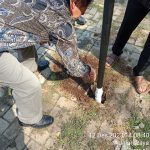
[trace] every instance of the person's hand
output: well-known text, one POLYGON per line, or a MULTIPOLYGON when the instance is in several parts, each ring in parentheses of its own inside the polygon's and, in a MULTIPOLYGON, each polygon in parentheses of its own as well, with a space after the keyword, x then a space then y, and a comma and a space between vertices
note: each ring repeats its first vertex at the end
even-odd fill
POLYGON ((91 70, 88 76, 89 79, 93 84, 96 80, 96 72, 94 68, 91 68, 91 70))
POLYGON ((96 72, 94 68, 90 67, 90 72, 86 75, 85 76, 83 79, 85 82, 92 84, 96 81, 96 72))

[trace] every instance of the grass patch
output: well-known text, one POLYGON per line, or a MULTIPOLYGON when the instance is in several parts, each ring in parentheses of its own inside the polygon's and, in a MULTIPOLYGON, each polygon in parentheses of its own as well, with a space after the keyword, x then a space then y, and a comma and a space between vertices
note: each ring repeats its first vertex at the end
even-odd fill
POLYGON ((141 119, 137 116, 139 115, 135 113, 135 115, 134 113, 129 121, 129 127, 130 137, 129 139, 131 146, 132 149, 138 149, 142 150, 148 148, 150 145, 150 121, 145 118, 143 119, 141 119), (137 140, 136 141, 136 142, 133 141, 137 140))
POLYGON ((89 110, 90 111, 85 112, 82 110, 78 110, 68 122, 63 125, 61 130, 61 134, 58 139, 58 144, 64 149, 74 150, 81 149, 81 147, 87 147, 95 148, 95 142, 89 141, 86 140, 86 141, 88 144, 88 145, 84 143, 84 142, 86 138, 84 134, 84 131, 90 120, 94 119, 94 120, 98 117, 97 108, 94 107, 89 110))

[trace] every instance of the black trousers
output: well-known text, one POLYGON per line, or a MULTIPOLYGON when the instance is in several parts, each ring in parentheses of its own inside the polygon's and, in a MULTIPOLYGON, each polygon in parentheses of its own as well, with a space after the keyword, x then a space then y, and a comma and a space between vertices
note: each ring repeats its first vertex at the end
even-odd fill
MULTIPOLYGON (((130 36, 134 30, 144 18, 149 12, 149 10, 136 0, 129 0, 127 6, 124 18, 120 28, 115 42, 112 49, 113 53, 119 56, 123 53, 123 49, 125 45, 130 37, 130 36)), ((150 33, 149 35, 146 42, 143 50, 141 54, 137 65, 134 67, 133 72, 134 75, 137 76, 143 75, 144 71, 150 64, 150 33)))

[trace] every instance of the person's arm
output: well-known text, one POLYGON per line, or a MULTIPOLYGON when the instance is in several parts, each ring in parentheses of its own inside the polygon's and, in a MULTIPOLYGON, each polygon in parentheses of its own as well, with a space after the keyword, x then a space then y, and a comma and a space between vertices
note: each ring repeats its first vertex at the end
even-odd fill
POLYGON ((80 77, 85 78, 93 82, 94 81, 96 80, 96 74, 95 72, 89 65, 82 62, 79 57, 77 44, 76 39, 75 32, 74 28, 71 23, 67 22, 69 23, 64 23, 57 27, 57 30, 55 30, 56 35, 60 35, 54 40, 55 42, 55 43, 57 51, 61 57, 66 69, 68 70, 69 74, 76 77, 80 77))

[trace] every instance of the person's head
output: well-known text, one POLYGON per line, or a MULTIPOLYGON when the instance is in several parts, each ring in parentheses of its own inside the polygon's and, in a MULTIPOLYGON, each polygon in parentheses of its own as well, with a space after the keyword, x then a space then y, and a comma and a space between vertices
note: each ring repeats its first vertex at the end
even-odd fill
POLYGON ((84 14, 88 6, 92 0, 70 0, 70 10, 73 17, 73 18, 77 18, 84 14))

